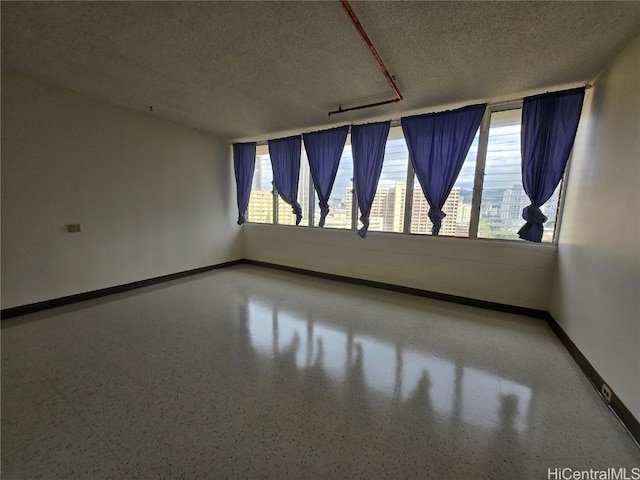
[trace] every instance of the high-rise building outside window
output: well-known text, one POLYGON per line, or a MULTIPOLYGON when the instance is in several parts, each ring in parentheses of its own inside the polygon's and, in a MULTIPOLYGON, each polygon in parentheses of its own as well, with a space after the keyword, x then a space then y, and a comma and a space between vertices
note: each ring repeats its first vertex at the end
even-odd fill
MULTIPOLYGON (((407 171, 409 162, 408 149, 400 126, 390 127, 390 129, 386 145, 382 169, 377 189, 373 201, 370 214, 370 222, 369 231, 378 231, 402 233, 403 229, 405 207, 407 171)), ((358 228, 362 227, 362 223, 358 221, 358 228)))
MULTIPOLYGON (((443 236, 472 237, 509 240, 519 240, 517 232, 525 224, 521 213, 530 202, 522 187, 520 136, 522 108, 512 108, 487 112, 489 128, 488 135, 482 138, 487 142, 482 183, 476 180, 476 167, 483 164, 477 153, 484 150, 480 143, 480 129, 476 134, 456 181, 443 207, 445 215, 439 234, 443 236), (469 230, 478 221, 477 233, 469 230)), ((413 174, 413 185, 406 180, 412 171, 407 147, 401 126, 393 126, 390 130, 386 145, 383 165, 376 193, 371 207, 369 231, 431 235, 432 224, 428 216, 429 206, 417 178, 413 174), (407 192, 411 192, 411 201, 407 202, 407 192), (405 218, 409 223, 405 228, 405 218)), ((295 225, 295 217, 290 206, 274 193, 272 169, 267 144, 257 145, 255 170, 248 212, 248 222, 295 225)), ((361 227, 353 185, 354 168, 349 134, 341 157, 329 202, 330 211, 325 222, 325 228, 353 229, 361 227)), ((313 190, 307 156, 302 146, 298 194, 303 216, 301 226, 318 225, 320 214, 317 196, 313 190)), ((549 200, 541 209, 548 219, 544 226, 543 242, 553 242, 561 188, 560 184, 549 200)))
MULTIPOLYGON (((470 220, 479 137, 479 130, 475 136, 457 179, 442 209, 446 215, 442 221, 439 236, 456 236, 467 237, 469 233, 470 220)), ((429 206, 416 175, 414 177, 414 186, 412 206, 411 225, 410 232, 416 234, 431 234, 433 224, 428 217, 429 206)))
MULTIPOLYGON (((522 210, 531 203, 522 187, 521 156, 521 141, 520 134, 522 109, 492 112, 487 149, 486 162, 479 221, 478 238, 509 239, 518 240, 517 232, 525 223, 522 217, 522 210)), ((560 187, 559 185, 549 200, 541 209, 548 219, 544 227, 543 243, 553 241, 559 199, 560 187)))
MULTIPOLYGON (((302 209, 302 219, 299 226, 309 226, 309 200, 310 178, 310 169, 304 148, 303 146, 300 163, 300 168, 297 200, 302 209)), ((277 223, 283 225, 295 225, 296 216, 293 212, 293 208, 278 196, 277 201, 277 223)))
MULTIPOLYGON (((348 135, 338 168, 332 191, 328 202, 330 211, 325 220, 325 228, 332 228, 349 229, 352 227, 353 181, 354 170, 350 139, 350 135, 348 135)), ((315 202, 314 219, 314 225, 317 226, 320 218, 320 210, 317 195, 314 195, 315 202)))
POLYGON ((248 209, 248 221, 256 223, 273 223, 273 204, 272 183, 273 177, 269 154, 267 145, 258 145, 256 149, 256 158, 253 182, 248 209))

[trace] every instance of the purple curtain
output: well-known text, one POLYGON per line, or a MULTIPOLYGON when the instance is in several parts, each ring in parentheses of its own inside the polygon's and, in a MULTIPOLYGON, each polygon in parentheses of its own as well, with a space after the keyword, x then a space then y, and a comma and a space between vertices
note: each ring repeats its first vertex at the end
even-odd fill
POLYGON ((483 104, 469 106, 455 110, 401 118, 401 123, 408 148, 412 165, 430 207, 428 215, 433 225, 432 234, 438 236, 442 220, 446 215, 442 209, 458 176, 487 106, 483 104))
POLYGON ((296 216, 296 225, 299 224, 302 218, 302 210, 300 205, 297 201, 301 151, 301 138, 300 135, 267 141, 273 172, 273 176, 276 189, 281 198, 287 203, 292 206, 293 212, 296 216))
POLYGON ((255 165, 256 151, 256 142, 250 143, 239 143, 233 144, 234 167, 237 191, 237 195, 238 217, 237 224, 241 225, 247 221, 247 212, 250 196, 255 165))
POLYGON ((541 242, 543 234, 543 225, 548 219, 539 208, 551 197, 563 175, 574 141, 581 113, 585 90, 582 86, 581 88, 544 94, 525 98, 523 104, 521 134, 522 170, 523 187, 531 202, 523 211, 523 217, 527 222, 518 232, 519 237, 527 241, 541 242))
POLYGON ((357 201, 361 214, 360 220, 364 226, 357 232, 361 238, 365 238, 369 227, 369 215, 377 187, 382 167, 386 142, 390 128, 390 121, 361 125, 353 125, 351 131, 351 137, 352 151, 355 174, 354 181, 357 201))
POLYGON ((328 203, 335 179, 348 132, 349 126, 345 126, 323 131, 302 134, 306 151, 308 158, 312 180, 318 196, 321 215, 319 221, 319 226, 323 227, 325 223, 325 219, 330 210, 328 203))

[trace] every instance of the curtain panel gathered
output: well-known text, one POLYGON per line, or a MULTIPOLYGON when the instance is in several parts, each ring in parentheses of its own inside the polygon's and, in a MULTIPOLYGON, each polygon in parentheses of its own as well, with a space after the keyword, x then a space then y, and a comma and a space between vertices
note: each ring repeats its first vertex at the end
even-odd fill
POLYGON ((341 157, 349 130, 349 125, 322 131, 303 134, 303 140, 308 159, 311 175, 315 190, 318 196, 320 211, 319 227, 324 227, 326 217, 330 210, 328 202, 333 187, 341 157))
POLYGON ((526 97, 523 102, 521 134, 522 172, 523 188, 532 203, 523 210, 522 216, 527 223, 517 232, 520 238, 534 242, 541 242, 547 217, 541 212, 540 207, 549 200, 563 176, 574 141, 581 113, 585 91, 584 87, 574 89, 526 97))
POLYGON ((256 142, 242 143, 233 144, 234 168, 237 192, 237 197, 238 217, 237 224, 242 226, 247 220, 247 212, 250 196, 255 166, 256 150, 256 142))
POLYGON ((299 224, 302 218, 302 210, 300 205, 297 200, 301 152, 301 136, 295 136, 272 140, 268 140, 268 146, 272 167, 275 186, 278 193, 283 200, 292 207, 292 211, 296 216, 296 225, 299 224))
POLYGON ((351 143, 355 175, 354 184, 358 205, 361 214, 360 220, 364 226, 357 233, 362 238, 366 237, 369 225, 369 216, 382 168, 386 143, 390 128, 390 121, 360 125, 353 125, 351 131, 351 143))
POLYGON ((486 104, 467 106, 456 110, 400 118, 401 124, 409 152, 409 156, 414 170, 430 208, 428 214, 433 225, 431 234, 438 235, 441 227, 442 220, 446 215, 442 210, 458 176, 485 111, 486 104))

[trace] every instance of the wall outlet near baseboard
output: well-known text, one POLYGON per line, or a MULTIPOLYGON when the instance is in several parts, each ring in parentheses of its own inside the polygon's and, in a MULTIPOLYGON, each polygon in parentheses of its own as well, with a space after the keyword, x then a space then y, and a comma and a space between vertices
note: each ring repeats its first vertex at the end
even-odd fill
POLYGON ((605 383, 603 383, 602 386, 601 390, 602 394, 608 402, 611 402, 612 398, 612 392, 609 386, 605 383))

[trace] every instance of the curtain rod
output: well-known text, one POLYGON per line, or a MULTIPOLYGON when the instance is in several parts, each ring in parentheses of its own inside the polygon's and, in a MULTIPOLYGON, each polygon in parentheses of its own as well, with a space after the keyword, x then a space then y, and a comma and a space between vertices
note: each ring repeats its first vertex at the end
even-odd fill
MULTIPOLYGON (((512 104, 519 103, 523 101, 525 97, 503 101, 491 103, 487 103, 490 108, 496 107, 499 107, 512 104)), ((584 86, 585 90, 590 90, 588 89, 592 88, 592 84, 588 83, 587 82, 584 86)), ((574 88, 578 88, 580 87, 576 87, 574 88)))
MULTIPOLYGON (((491 109, 513 105, 515 109, 518 107, 514 106, 522 102, 525 97, 518 98, 497 102, 487 103, 488 108, 491 109)), ((401 119, 399 118, 397 119, 390 119, 390 127, 396 127, 401 125, 401 119)), ((256 141, 256 146, 266 145, 268 144, 268 140, 256 141)), ((585 90, 592 89, 593 85, 587 82, 584 86, 585 90)), ((290 136, 301 135, 307 132, 302 132, 299 134, 294 134, 290 136)), ((353 123, 346 123, 351 126, 353 123)), ((314 130, 309 131, 311 132, 319 130, 314 130)), ((336 127, 329 127, 332 128, 338 128, 336 127)))

